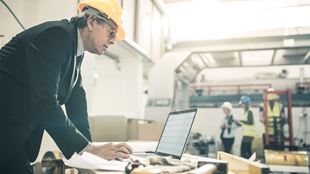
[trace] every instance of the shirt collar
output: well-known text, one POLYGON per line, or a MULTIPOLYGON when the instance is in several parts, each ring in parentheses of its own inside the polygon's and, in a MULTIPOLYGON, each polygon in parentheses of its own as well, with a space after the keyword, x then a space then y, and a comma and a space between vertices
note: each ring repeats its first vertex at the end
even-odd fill
POLYGON ((83 55, 84 53, 84 47, 82 39, 81 34, 78 28, 77 29, 77 34, 78 32, 77 36, 78 34, 77 39, 78 43, 77 44, 77 51, 76 55, 77 57, 83 55))

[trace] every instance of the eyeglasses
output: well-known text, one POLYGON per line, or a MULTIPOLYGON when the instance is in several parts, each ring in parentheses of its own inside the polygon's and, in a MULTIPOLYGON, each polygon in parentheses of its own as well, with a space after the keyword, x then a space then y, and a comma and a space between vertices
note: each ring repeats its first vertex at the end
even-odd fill
POLYGON ((116 37, 117 31, 117 25, 112 22, 114 21, 110 21, 110 20, 100 16, 95 16, 98 18, 105 21, 104 22, 106 25, 107 23, 108 28, 107 26, 106 28, 109 33, 108 34, 109 39, 112 39, 116 37))
POLYGON ((115 30, 113 30, 108 27, 106 27, 107 31, 108 31, 108 35, 109 39, 114 39, 116 36, 117 31, 115 30))

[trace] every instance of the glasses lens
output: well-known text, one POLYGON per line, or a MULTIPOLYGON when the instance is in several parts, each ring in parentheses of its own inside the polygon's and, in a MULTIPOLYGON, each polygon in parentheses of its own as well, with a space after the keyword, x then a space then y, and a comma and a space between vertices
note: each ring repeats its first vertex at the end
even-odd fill
POLYGON ((110 30, 109 38, 115 38, 116 36, 116 32, 117 34, 116 30, 112 30, 111 32, 110 30))
POLYGON ((107 26, 107 30, 109 31, 109 38, 111 39, 115 37, 116 37, 117 29, 117 25, 112 21, 111 20, 104 17, 98 16, 98 18, 102 19, 107 26))

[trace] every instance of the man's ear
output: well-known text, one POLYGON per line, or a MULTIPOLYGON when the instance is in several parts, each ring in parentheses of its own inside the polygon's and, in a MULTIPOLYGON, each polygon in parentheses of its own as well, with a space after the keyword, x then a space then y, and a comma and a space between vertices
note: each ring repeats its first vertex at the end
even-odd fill
POLYGON ((87 20, 87 27, 89 31, 92 31, 93 30, 94 22, 95 22, 93 18, 94 17, 89 16, 87 20))

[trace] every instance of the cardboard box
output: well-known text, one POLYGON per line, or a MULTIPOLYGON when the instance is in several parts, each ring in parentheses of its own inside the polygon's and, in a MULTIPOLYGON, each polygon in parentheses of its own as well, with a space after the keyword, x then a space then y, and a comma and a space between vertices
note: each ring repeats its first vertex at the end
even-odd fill
POLYGON ((127 141, 127 119, 123 116, 91 116, 90 118, 89 116, 90 130, 91 128, 92 141, 97 142, 112 142, 127 141))
POLYGON ((153 121, 142 120, 138 119, 128 119, 127 126, 127 136, 128 140, 133 140, 152 141, 158 141, 162 131, 163 125, 157 123, 153 121))
POLYGON ((156 123, 141 123, 143 124, 138 124, 138 140, 156 141, 158 141, 161 135, 163 127, 163 125, 156 123))

